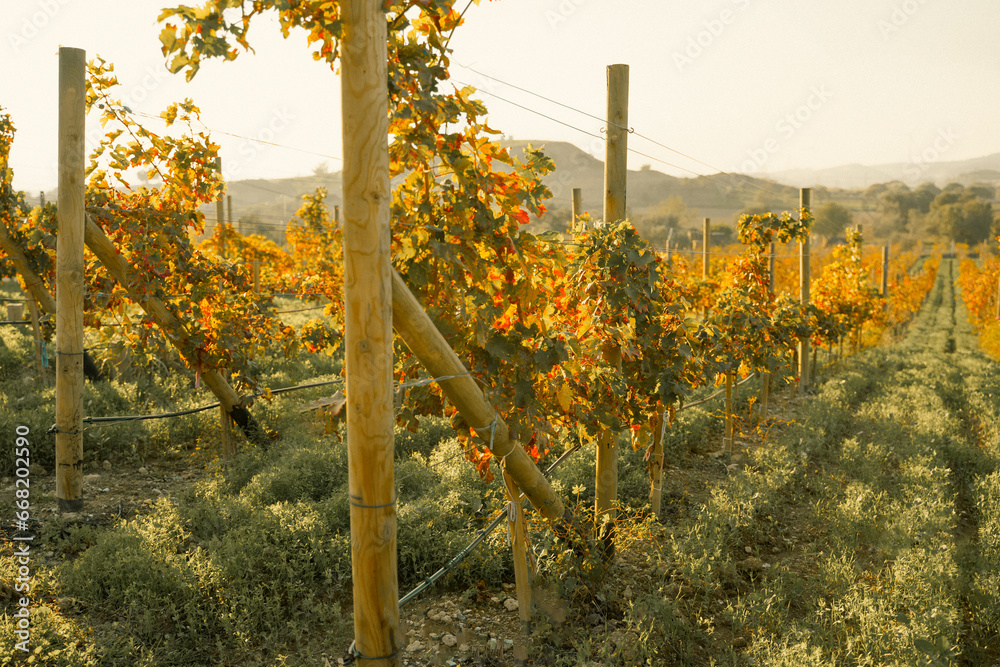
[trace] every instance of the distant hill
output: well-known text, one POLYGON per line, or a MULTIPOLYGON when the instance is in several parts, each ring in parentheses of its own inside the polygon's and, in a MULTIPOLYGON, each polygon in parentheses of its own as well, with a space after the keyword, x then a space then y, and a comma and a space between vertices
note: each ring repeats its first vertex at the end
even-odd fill
MULTIPOLYGON (((698 209, 700 213, 705 209, 735 213, 754 199, 758 192, 766 193, 774 199, 793 201, 798 197, 797 190, 788 186, 755 177, 724 173, 691 178, 679 178, 648 168, 628 171, 627 209, 632 213, 637 213, 655 206, 672 196, 680 196, 688 207, 698 209)), ((583 207, 595 217, 600 217, 603 209, 604 167, 603 162, 568 142, 550 141, 511 141, 503 143, 511 148, 513 154, 520 156, 528 144, 541 149, 554 161, 555 171, 543 179, 553 194, 552 206, 569 208, 573 188, 581 188, 583 207)))
POLYGON ((797 169, 773 172, 768 175, 778 181, 797 187, 814 187, 820 185, 831 188, 862 189, 877 183, 900 181, 913 186, 929 181, 941 186, 956 182, 968 185, 977 182, 1000 186, 1000 153, 961 161, 947 161, 892 163, 874 166, 854 164, 824 169, 797 169))
MULTIPOLYGON (((834 200, 847 204, 853 211, 861 208, 861 191, 872 184, 902 181, 914 186, 930 180, 942 186, 950 182, 1000 184, 1000 153, 970 160, 924 164, 900 163, 872 166, 854 164, 819 170, 797 169, 770 174, 768 179, 745 175, 721 173, 691 178, 678 178, 647 167, 628 171, 627 211, 631 219, 637 221, 672 196, 680 197, 693 219, 688 226, 699 226, 702 216, 731 226, 737 212, 752 206, 781 210, 797 207, 799 187, 815 187, 814 199, 834 200)), ((261 179, 233 181, 227 185, 233 200, 233 219, 243 221, 243 231, 262 233, 279 242, 284 240, 284 225, 301 205, 303 196, 322 186, 328 190, 327 204, 331 209, 341 204, 342 177, 340 172, 319 172, 310 176, 282 179, 261 179)), ((555 170, 543 179, 554 195, 547 205, 549 212, 538 224, 560 224, 569 217, 573 187, 582 189, 583 208, 598 220, 603 214, 603 161, 570 143, 559 141, 502 141, 519 158, 529 144, 544 151, 554 162, 555 170)), ((216 214, 214 206, 203 208, 210 228, 216 214)))

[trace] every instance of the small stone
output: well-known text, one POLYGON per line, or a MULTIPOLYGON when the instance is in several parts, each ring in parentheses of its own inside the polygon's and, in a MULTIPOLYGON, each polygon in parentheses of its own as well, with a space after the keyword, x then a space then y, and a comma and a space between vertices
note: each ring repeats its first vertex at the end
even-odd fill
POLYGON ((411 653, 419 650, 423 648, 423 644, 418 640, 411 643, 406 647, 406 651, 411 653))
POLYGON ((102 468, 106 471, 108 471, 112 469, 112 465, 110 461, 111 460, 105 459, 102 464, 102 468))
POLYGON ((163 495, 163 493, 160 489, 156 488, 152 488, 152 493, 159 496, 159 495, 163 495))
POLYGON ((589 625, 594 626, 600 625, 602 622, 602 618, 600 614, 595 612, 587 615, 587 621, 589 625))
POLYGON ((744 546, 744 551, 748 554, 752 554, 753 552, 752 548, 748 546, 746 546, 745 548, 744 546))
POLYGON ((518 610, 519 604, 517 600, 513 598, 508 598, 504 603, 505 608, 509 611, 513 612, 518 610))
POLYGON ((109 492, 109 488, 104 488, 103 487, 102 492, 105 493, 109 492))
POLYGON ((28 469, 31 474, 37 476, 44 476, 48 473, 45 468, 39 464, 33 463, 29 465, 28 469))
POLYGON ((441 640, 444 645, 450 647, 456 646, 458 642, 456 636, 450 633, 444 635, 441 640))
POLYGON ((631 588, 629 587, 625 587, 627 588, 623 591, 623 595, 626 600, 627 600, 633 597, 633 592, 631 588))
POLYGON ((513 648, 514 644, 514 641, 509 639, 505 639, 507 640, 504 640, 504 647, 507 649, 513 648))
POLYGON ((501 585, 504 589, 505 590, 512 590, 515 588, 515 584, 505 583, 501 585))
POLYGON ((470 647, 468 643, 462 643, 458 648, 459 652, 464 653, 468 652, 470 649, 470 647))
POLYGON ((140 467, 138 470, 138 474, 144 475, 148 474, 148 470, 144 467, 140 467))
POLYGON ((496 651, 498 643, 496 638, 494 637, 495 638, 490 638, 487 644, 487 648, 491 651, 496 651))
POLYGON ((439 616, 439 622, 443 623, 448 624, 452 623, 452 618, 449 614, 444 614, 439 616))

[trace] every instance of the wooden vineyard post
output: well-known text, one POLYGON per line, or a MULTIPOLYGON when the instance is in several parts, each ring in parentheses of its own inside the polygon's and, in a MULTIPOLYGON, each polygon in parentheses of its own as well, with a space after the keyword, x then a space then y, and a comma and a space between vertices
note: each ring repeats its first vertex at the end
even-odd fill
POLYGON ((341 86, 343 139, 343 218, 348 472, 355 641, 355 655, 365 667, 400 665, 404 638, 399 628, 394 461, 392 267, 390 261, 390 193, 388 143, 387 26, 381 0, 346 0, 340 3, 343 35, 342 39, 341 86))
POLYGON ((38 370, 39 376, 46 385, 48 382, 48 377, 45 364, 43 358, 43 347, 45 344, 39 323, 40 312, 35 300, 30 295, 26 294, 29 308, 29 313, 33 336, 33 344, 36 362, 36 366, 38 370))
POLYGON ((734 373, 728 371, 726 374, 724 410, 725 410, 725 433, 723 443, 723 451, 728 454, 732 453, 734 448, 733 443, 734 436, 733 397, 734 373))
MULTIPOLYGON (((242 400, 221 373, 214 369, 204 369, 201 374, 201 378, 221 403, 249 440, 267 447, 268 441, 267 436, 244 405, 242 400)), ((128 285, 131 268, 100 227, 87 217, 85 235, 86 245, 109 271, 119 284, 128 285)), ((145 312, 152 316, 159 326, 168 332, 168 339, 180 341, 186 340, 189 336, 180 320, 159 297, 147 296, 136 302, 145 312)))
MULTIPOLYGON (((23 280, 27 296, 33 299, 42 312, 56 315, 56 301, 47 290, 40 276, 31 269, 31 265, 24 252, 16 242, 9 234, 4 226, 0 225, 0 247, 9 257, 23 280)), ((84 364, 84 375, 91 380, 98 380, 103 379, 96 364, 85 349, 83 354, 84 364)))
POLYGON ((261 262, 260 258, 255 258, 252 265, 253 277, 253 288, 255 294, 260 295, 260 284, 261 262))
POLYGON ((760 399, 760 405, 758 421, 764 421, 767 417, 771 380, 771 374, 768 370, 761 373, 762 383, 760 399))
POLYGON ((882 251, 881 291, 880 292, 882 297, 886 298, 888 294, 888 282, 889 260, 889 244, 883 246, 882 251))
POLYGON ((336 226, 340 226, 340 206, 336 205, 334 207, 334 222, 336 226))
POLYGON ((1000 277, 998 277, 996 299, 996 318, 1000 321, 1000 277))
MULTIPOLYGON (((220 257, 225 258, 226 254, 226 231, 224 213, 224 199, 221 193, 216 203, 216 228, 220 235, 220 257)), ((222 160, 221 156, 216 156, 216 170, 219 174, 220 182, 222 179, 222 160)))
POLYGON ((83 350, 85 188, 84 183, 85 155, 85 50, 60 46, 59 53, 58 206, 58 226, 56 270, 56 422, 55 445, 57 505, 61 511, 80 512, 83 508, 83 350))
POLYGON ((487 401, 481 389, 436 327, 398 273, 392 272, 392 320, 394 328, 410 350, 433 377, 440 378, 437 383, 468 424, 472 425, 532 504, 560 536, 573 540, 571 532, 584 533, 570 511, 556 494, 549 482, 520 445, 511 438, 507 424, 487 401))
POLYGON ((667 422, 665 413, 655 413, 650 421, 652 433, 651 453, 649 459, 649 464, 651 480, 650 495, 651 514, 659 521, 662 501, 662 484, 664 457, 663 450, 663 443, 667 422))
MULTIPOLYGON (((810 248, 809 233, 800 244, 800 302, 804 308, 810 304, 810 248)), ((809 389, 810 381, 809 373, 810 367, 810 339, 808 335, 800 340, 798 359, 799 383, 799 391, 804 392, 809 389)), ((811 188, 800 188, 800 207, 807 213, 811 206, 811 188)))
POLYGON ((525 496, 521 493, 513 479, 508 472, 504 471, 503 475, 509 502, 513 517, 508 516, 509 527, 512 533, 512 545, 517 599, 519 616, 523 624, 527 625, 531 622, 532 586, 528 563, 526 543, 526 525, 522 501, 525 496))
POLYGON ((571 229, 574 234, 580 231, 579 226, 580 224, 579 219, 583 212, 582 203, 582 188, 572 188, 571 213, 571 229))
MULTIPOLYGON (((607 224, 626 219, 627 170, 628 100, 629 66, 622 63, 607 67, 607 123, 606 134, 604 219, 607 224)), ((616 513, 614 506, 617 500, 618 468, 618 449, 613 437, 598 440, 596 462, 595 519, 600 526, 605 520, 611 522, 604 534, 606 547, 605 556, 609 561, 614 552, 613 538, 616 513)))
MULTIPOLYGON (((758 421, 764 421, 767 417, 768 403, 769 399, 771 380, 771 373, 768 369, 761 373, 762 381, 758 421)), ((773 300, 774 291, 775 273, 775 242, 769 243, 768 258, 768 268, 769 276, 768 291, 773 300)))
POLYGON ((769 279, 768 290, 772 297, 774 293, 775 277, 775 242, 770 242, 769 247, 768 265, 769 279))
POLYGON ((710 260, 709 256, 710 240, 710 218, 706 217, 703 221, 702 262, 702 277, 703 281, 707 281, 709 277, 709 266, 710 260))
POLYGON ((671 260, 671 245, 674 229, 675 228, 669 228, 667 238, 665 242, 665 264, 669 267, 671 260))

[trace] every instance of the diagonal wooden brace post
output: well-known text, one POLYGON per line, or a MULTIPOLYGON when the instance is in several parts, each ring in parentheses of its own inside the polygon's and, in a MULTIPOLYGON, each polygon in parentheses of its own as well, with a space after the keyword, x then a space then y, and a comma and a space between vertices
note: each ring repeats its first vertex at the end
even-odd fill
POLYGON ((399 274, 394 270, 392 276, 392 297, 393 327, 409 348, 432 376, 449 379, 438 380, 438 384, 466 421, 480 433, 491 430, 491 452, 501 461, 503 468, 534 506, 549 522, 557 534, 573 541, 571 535, 574 531, 580 537, 587 535, 538 468, 516 440, 511 439, 508 426, 487 400, 473 378, 426 313, 399 274))
MULTIPOLYGON (((241 399, 229 383, 218 371, 210 369, 201 372, 201 378, 219 400, 222 406, 242 430, 249 440, 266 447, 269 443, 267 436, 248 410, 243 404, 241 399)), ((120 284, 127 288, 130 284, 130 275, 132 268, 106 235, 88 215, 86 219, 85 236, 85 243, 120 284)), ((182 323, 161 299, 154 296, 146 296, 137 300, 138 305, 160 325, 176 343, 188 337, 182 323)))
MULTIPOLYGON (((25 284, 25 289, 29 296, 33 298, 42 312, 54 315, 56 311, 56 301, 44 286, 42 279, 32 268, 26 254, 4 226, 0 224, 0 247, 12 261, 16 270, 22 278, 25 284)), ((96 363, 85 349, 84 354, 84 373, 86 378, 95 381, 104 379, 98 368, 96 363)))

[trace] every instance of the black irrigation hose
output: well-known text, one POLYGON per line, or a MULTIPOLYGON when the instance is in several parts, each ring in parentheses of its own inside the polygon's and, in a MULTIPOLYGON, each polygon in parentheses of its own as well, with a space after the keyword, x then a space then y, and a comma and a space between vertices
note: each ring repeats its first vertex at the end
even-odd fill
MULTIPOLYGON (((487 525, 473 541, 458 553, 444 566, 427 578, 399 600, 398 604, 400 608, 426 590, 442 577, 453 569, 465 559, 472 551, 476 547, 502 523, 507 514, 506 508, 487 525)), ((582 445, 578 443, 562 455, 547 469, 542 473, 545 478, 570 455, 580 449, 582 445)))
MULTIPOLYGON (((121 422, 126 421, 134 421, 175 417, 189 415, 219 407, 222 403, 216 402, 211 404, 187 410, 149 415, 141 415, 106 417, 83 417, 83 423, 88 424, 121 422)), ((312 383, 276 389, 271 391, 271 395, 298 390, 343 383, 343 379, 312 383)), ((257 397, 264 395, 264 392, 259 392, 253 395, 257 397)))

